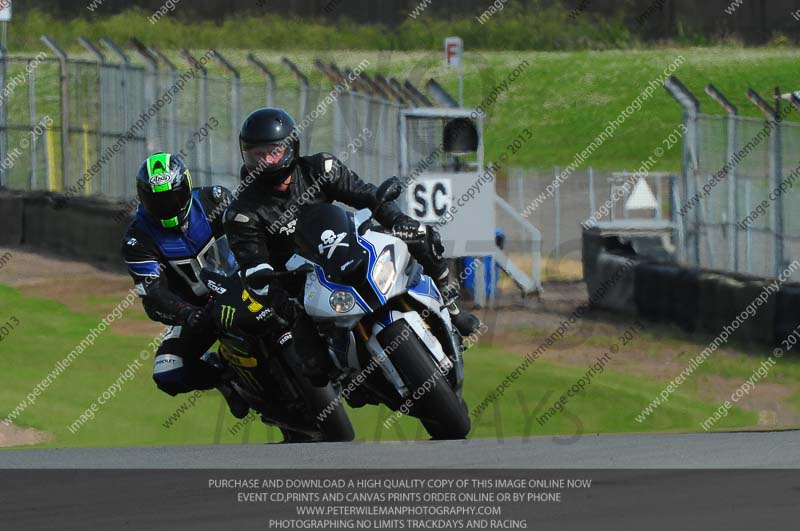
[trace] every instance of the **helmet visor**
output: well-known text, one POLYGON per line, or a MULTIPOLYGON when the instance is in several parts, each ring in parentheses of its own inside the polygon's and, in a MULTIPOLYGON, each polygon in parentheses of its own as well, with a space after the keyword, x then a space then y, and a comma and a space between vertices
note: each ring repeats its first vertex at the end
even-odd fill
POLYGON ((184 221, 192 199, 190 187, 184 185, 177 188, 151 192, 143 194, 142 201, 144 207, 150 215, 154 217, 161 222, 162 226, 169 228, 175 227, 179 225, 184 221))
POLYGON ((242 150, 244 162, 249 171, 268 172, 284 168, 293 156, 291 144, 282 142, 280 143, 274 143, 255 145, 244 145, 242 150))

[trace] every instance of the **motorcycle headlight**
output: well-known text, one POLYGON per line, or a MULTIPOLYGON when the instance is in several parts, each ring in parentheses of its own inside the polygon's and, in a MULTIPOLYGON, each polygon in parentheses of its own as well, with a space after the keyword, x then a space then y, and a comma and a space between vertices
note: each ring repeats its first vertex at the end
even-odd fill
POLYGON ((331 294, 329 301, 331 308, 338 313, 346 313, 353 309, 355 302, 355 298, 350 292, 338 290, 331 294))
POLYGON ((384 295, 388 292, 396 278, 396 273, 392 247, 387 247, 379 256, 373 269, 372 277, 378 288, 384 295))

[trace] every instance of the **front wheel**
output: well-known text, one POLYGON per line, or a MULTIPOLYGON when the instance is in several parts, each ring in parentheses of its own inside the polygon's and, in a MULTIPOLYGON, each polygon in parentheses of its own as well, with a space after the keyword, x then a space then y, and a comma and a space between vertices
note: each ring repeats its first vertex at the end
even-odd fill
POLYGON ((393 364, 401 376, 408 389, 413 404, 412 413, 419 418, 432 438, 442 440, 466 438, 471 428, 471 422, 466 404, 457 395, 450 385, 446 375, 442 375, 434 363, 428 350, 411 328, 403 321, 397 321, 382 331, 380 335, 389 341, 381 340, 381 344, 392 344, 397 345, 389 355, 393 364))
POLYGON ((351 442, 355 437, 355 433, 342 401, 331 384, 321 387, 314 387, 307 378, 300 376, 298 380, 309 412, 314 418, 321 432, 323 442, 351 442))
POLYGON ((311 382, 302 372, 299 362, 292 357, 297 355, 295 350, 285 351, 281 360, 285 375, 293 384, 294 389, 302 398, 304 407, 302 424, 308 428, 305 432, 288 429, 281 429, 286 443, 301 442, 351 442, 355 437, 355 433, 342 401, 333 386, 329 383, 323 387, 316 387, 311 382))

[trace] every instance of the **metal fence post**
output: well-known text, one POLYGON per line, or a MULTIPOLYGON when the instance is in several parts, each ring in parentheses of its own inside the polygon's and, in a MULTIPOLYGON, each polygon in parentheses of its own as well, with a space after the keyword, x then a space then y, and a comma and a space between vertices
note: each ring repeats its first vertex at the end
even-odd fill
MULTIPOLYGON (((200 104, 199 117, 200 122, 197 126, 202 127, 209 118, 208 105, 208 71, 187 49, 182 49, 181 54, 189 63, 192 67, 197 69, 200 73, 200 104)), ((210 142, 206 141, 198 148, 202 153, 200 160, 202 160, 200 173, 204 175, 204 179, 198 184, 205 185, 211 184, 213 179, 212 172, 211 161, 210 142)))
POLYGON ((62 189, 67 187, 68 183, 71 183, 70 168, 70 160, 69 119, 70 115, 69 110, 69 88, 68 67, 67 54, 49 37, 44 35, 39 39, 58 57, 60 64, 60 97, 61 119, 61 152, 62 189))
MULTIPOLYGON (((295 76, 299 82, 300 86, 299 91, 300 95, 299 112, 299 120, 301 121, 305 120, 308 105, 309 89, 309 83, 308 79, 292 61, 286 57, 282 57, 282 62, 295 76)), ((304 128, 301 133, 302 137, 301 142, 304 147, 305 145, 307 150, 310 145, 310 128, 304 128)))
MULTIPOLYGON (((180 91, 174 95, 175 101, 168 105, 167 126, 167 130, 168 149, 173 152, 178 150, 177 117, 177 100, 180 96, 180 91)), ((151 46, 150 50, 160 61, 164 63, 167 69, 167 80, 169 88, 175 86, 177 79, 177 67, 157 46, 151 46)))
POLYGON ((247 56, 247 60, 252 64, 264 75, 266 86, 266 103, 267 107, 274 107, 276 85, 275 76, 268 67, 251 52, 247 56))
MULTIPOLYGON (((333 147, 334 153, 340 154, 345 151, 347 140, 338 132, 346 130, 343 106, 343 101, 350 96, 343 92, 341 94, 337 93, 332 106, 333 147)), ((326 64, 318 60, 314 63, 320 71, 325 75, 330 83, 331 87, 329 94, 333 94, 337 87, 341 85, 343 79, 338 68, 334 63, 326 64)), ((384 105, 387 106, 387 112, 389 112, 389 101, 384 101, 384 105)), ((393 127, 398 124, 392 124, 391 127, 393 127)), ((395 172, 400 171, 395 168, 395 172)))
MULTIPOLYGON (((35 68, 31 67, 33 60, 29 60, 28 76, 29 120, 32 129, 37 126, 36 114, 37 116, 36 99, 35 68)), ((30 146, 31 156, 31 165, 30 190, 35 190, 38 186, 38 171, 37 167, 38 159, 38 151, 37 147, 38 135, 32 135, 31 148, 30 146)))
MULTIPOLYGON (((378 113, 376 131, 383 131, 390 130, 388 122, 389 122, 389 111, 388 102, 384 101, 379 98, 376 98, 378 113)), ((388 175, 392 175, 393 171, 384 169, 385 158, 381 154, 389 151, 387 150, 381 150, 377 152, 378 164, 378 176, 383 179, 388 175)))
MULTIPOLYGON (((769 165, 771 186, 775 189, 780 186, 782 177, 782 159, 781 130, 780 123, 782 119, 777 109, 771 107, 754 89, 748 89, 747 96, 762 112, 765 116, 768 124, 773 124, 775 130, 771 131, 769 144, 770 158, 769 165)), ((774 206, 771 210, 771 227, 773 234, 773 256, 774 262, 773 267, 776 277, 782 272, 784 260, 783 235, 783 202, 780 194, 774 201, 774 206)))
MULTIPOLYGON (((121 62, 122 88, 126 105, 123 106, 123 131, 131 126, 129 102, 131 101, 132 91, 130 87, 129 72, 128 70, 131 64, 129 58, 125 52, 120 48, 110 38, 104 37, 100 39, 100 43, 116 56, 121 62)), ((131 160, 131 151, 127 143, 124 148, 124 156, 123 154, 124 167, 129 168, 134 167, 139 162, 131 160)), ((125 187, 121 190, 125 196, 125 187)))
MULTIPOLYGON (((683 191, 681 199, 683 205, 687 205, 690 196, 696 189, 694 178, 695 171, 698 166, 698 146, 697 121, 700 110, 700 104, 696 97, 683 85, 677 77, 673 75, 665 81, 664 87, 682 108, 682 121, 687 130, 683 142, 682 165, 682 183, 683 191)), ((684 236, 683 260, 689 261, 692 253, 694 264, 699 266, 700 260, 699 208, 695 212, 696 225, 693 230, 689 230, 684 222, 684 217, 680 215, 681 231, 684 236)))
MULTIPOLYGON (((241 94, 241 77, 239 71, 216 50, 212 50, 215 58, 225 70, 229 72, 231 76, 231 118, 232 122, 231 127, 232 132, 238 131, 241 126, 240 108, 241 94)), ((239 174, 240 160, 240 153, 232 148, 231 153, 232 157, 231 162, 231 174, 235 180, 239 174)))
MULTIPOLYGON (((771 147, 773 160, 772 164, 773 182, 773 189, 777 189, 782 185, 783 175, 783 159, 782 116, 780 106, 780 92, 776 87, 776 117, 774 141, 771 147)), ((775 276, 779 277, 786 266, 785 261, 784 224, 785 219, 784 212, 784 194, 776 194, 774 213, 775 219, 775 276)))
POLYGON ((678 218, 679 218, 679 205, 678 180, 677 175, 671 174, 669 178, 670 194, 669 200, 670 214, 670 219, 674 226, 673 232, 675 239, 675 246, 681 254, 684 248, 684 243, 685 237, 683 231, 684 227, 678 218))
POLYGON ((594 181, 594 174, 593 167, 589 166, 588 169, 589 191, 589 210, 588 219, 590 219, 594 214, 596 210, 595 194, 594 181))
MULTIPOLYGON (((97 127, 97 144, 98 154, 102 154, 103 150, 103 140, 104 120, 103 120, 105 105, 104 97, 105 89, 105 78, 104 67, 106 62, 104 54, 86 37, 80 36, 78 40, 85 49, 95 56, 98 63, 98 104, 97 127)), ((101 193, 107 193, 107 189, 105 165, 101 165, 99 178, 100 184, 99 188, 101 193)))
POLYGON ((705 87, 705 92, 715 101, 721 105, 728 115, 728 125, 727 162, 731 163, 731 169, 727 177, 728 185, 728 207, 727 211, 730 234, 729 249, 729 267, 733 267, 733 271, 739 271, 738 257, 739 221, 737 172, 738 164, 733 164, 738 146, 738 110, 712 83, 705 87))
POLYGON ((332 112, 333 112, 332 123, 334 134, 334 152, 337 156, 345 150, 347 144, 346 139, 341 136, 339 132, 346 130, 342 106, 342 99, 347 96, 341 94, 334 102, 332 112))
MULTIPOLYGON (((145 86, 145 105, 151 105, 155 102, 157 97, 158 71, 158 59, 137 39, 133 38, 130 43, 143 59, 146 65, 145 86)), ((158 120, 149 120, 147 128, 146 139, 147 152, 150 153, 163 148, 157 140, 158 134, 158 120)))
MULTIPOLYGON (((734 271, 739 271, 739 221, 740 217, 739 200, 738 165, 733 165, 729 178, 729 215, 734 216, 731 220, 731 228, 733 235, 733 243, 730 250, 733 254, 733 263, 734 271)), ((732 113, 729 113, 728 121, 729 151, 729 160, 732 160, 738 147, 738 113, 736 108, 732 106, 732 113)))
POLYGON ((404 178, 409 174, 410 170, 408 162, 408 155, 409 157, 407 141, 408 115, 401 109, 398 123, 399 129, 398 139, 400 144, 399 173, 398 175, 404 178))

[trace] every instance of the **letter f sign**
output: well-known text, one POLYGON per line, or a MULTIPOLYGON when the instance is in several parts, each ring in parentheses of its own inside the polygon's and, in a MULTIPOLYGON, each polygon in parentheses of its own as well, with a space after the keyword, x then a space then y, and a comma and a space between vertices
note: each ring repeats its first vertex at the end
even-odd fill
POLYGON ((446 67, 455 68, 461 68, 462 64, 463 46, 463 42, 461 38, 457 37, 447 37, 445 40, 445 51, 446 67))

